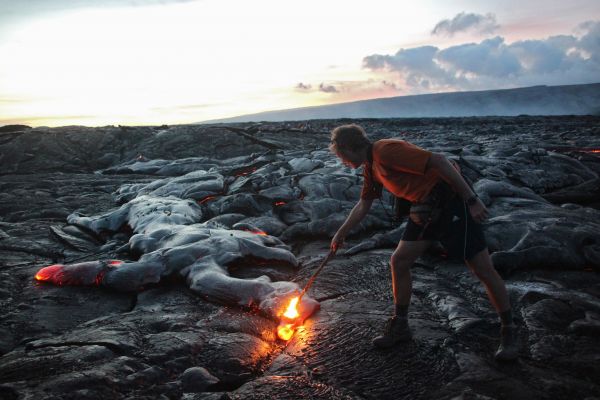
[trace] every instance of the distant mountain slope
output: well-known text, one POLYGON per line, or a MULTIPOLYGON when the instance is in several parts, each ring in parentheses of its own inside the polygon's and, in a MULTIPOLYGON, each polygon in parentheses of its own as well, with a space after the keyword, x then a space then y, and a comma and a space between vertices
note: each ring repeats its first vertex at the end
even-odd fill
POLYGON ((575 115, 600 114, 600 83, 589 84, 554 86, 537 86, 512 89, 444 93, 404 96, 366 100, 328 105, 270 111, 216 120, 203 121, 203 123, 260 121, 276 121, 347 118, 383 118, 428 117, 498 116, 535 115, 575 115))

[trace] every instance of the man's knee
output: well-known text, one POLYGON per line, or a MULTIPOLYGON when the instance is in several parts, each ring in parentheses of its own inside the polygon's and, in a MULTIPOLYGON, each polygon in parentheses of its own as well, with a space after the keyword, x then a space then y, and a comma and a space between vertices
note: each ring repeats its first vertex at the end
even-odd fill
POLYGON ((485 281, 491 278, 495 275, 495 271, 487 250, 485 249, 467 261, 467 265, 474 275, 481 280, 485 281))
POLYGON ((393 269, 398 272, 405 272, 409 270, 417 257, 408 253, 400 251, 395 251, 390 260, 390 264, 393 269))

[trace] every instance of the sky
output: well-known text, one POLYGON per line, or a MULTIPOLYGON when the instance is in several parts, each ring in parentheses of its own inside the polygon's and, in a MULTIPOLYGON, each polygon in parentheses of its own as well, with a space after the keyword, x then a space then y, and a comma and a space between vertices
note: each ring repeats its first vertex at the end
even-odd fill
POLYGON ((361 1, 313 0, 0 0, 0 125, 17 124, 44 126, 84 125, 89 126, 183 124, 265 111, 345 102, 375 98, 443 92, 513 88, 526 86, 600 83, 600 2, 596 0, 498 0, 420 1, 378 0, 361 1))

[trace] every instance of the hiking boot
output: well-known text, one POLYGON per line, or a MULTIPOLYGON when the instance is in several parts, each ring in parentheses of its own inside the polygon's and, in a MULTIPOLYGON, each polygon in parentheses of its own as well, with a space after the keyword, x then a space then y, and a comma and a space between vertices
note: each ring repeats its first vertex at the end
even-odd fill
POLYGON ((495 354, 495 359, 498 361, 510 361, 515 360, 518 356, 518 351, 519 351, 515 325, 510 325, 506 326, 501 326, 501 343, 498 349, 495 354))
POLYGON ((399 342, 407 341, 411 339, 412 335, 406 318, 399 318, 395 316, 388 319, 385 326, 383 335, 374 338, 372 342, 375 347, 382 348, 388 348, 399 342))

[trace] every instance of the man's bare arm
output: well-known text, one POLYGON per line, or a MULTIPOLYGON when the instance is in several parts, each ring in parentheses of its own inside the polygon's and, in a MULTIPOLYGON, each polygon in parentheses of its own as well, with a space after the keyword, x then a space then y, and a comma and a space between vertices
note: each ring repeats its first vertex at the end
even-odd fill
POLYGON ((442 179, 444 179, 463 200, 467 200, 475 196, 476 202, 469 206, 470 213, 477 222, 481 222, 487 218, 488 212, 485 206, 467 184, 461 175, 444 155, 433 152, 426 166, 426 169, 431 168, 437 171, 442 179))
POLYGON ((333 238, 331 242, 331 250, 336 251, 342 245, 346 236, 352 229, 355 226, 364 218, 370 209, 372 205, 373 200, 360 199, 360 200, 353 208, 346 219, 333 238))

